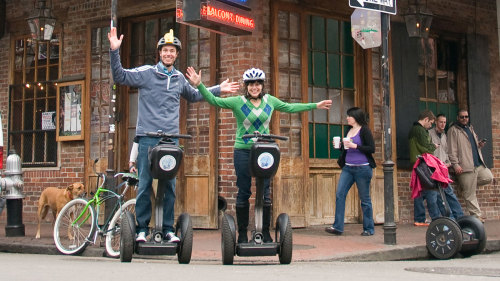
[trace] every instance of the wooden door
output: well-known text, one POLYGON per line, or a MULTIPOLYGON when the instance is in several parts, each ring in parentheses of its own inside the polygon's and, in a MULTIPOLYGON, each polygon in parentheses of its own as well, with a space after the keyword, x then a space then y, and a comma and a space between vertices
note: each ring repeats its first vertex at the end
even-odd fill
MULTIPOLYGON (((185 212, 190 213, 194 228, 218 228, 217 193, 217 127, 216 108, 203 101, 195 103, 182 102, 180 117, 181 133, 191 135, 193 139, 184 141, 184 161, 183 170, 178 178, 176 208, 176 215, 185 212)), ((197 70, 202 70, 202 77, 204 85, 214 85, 216 80, 216 35, 205 30, 191 27, 187 27, 184 32, 185 36, 182 40, 184 48, 182 61, 187 61, 187 65, 192 66, 197 70)))

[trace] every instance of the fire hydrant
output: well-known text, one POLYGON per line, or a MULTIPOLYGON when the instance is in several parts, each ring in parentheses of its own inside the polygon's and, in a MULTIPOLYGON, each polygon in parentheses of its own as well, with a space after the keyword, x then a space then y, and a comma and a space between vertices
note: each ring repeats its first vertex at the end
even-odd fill
POLYGON ((7 203, 7 223, 5 227, 6 237, 20 236, 25 236, 25 227, 22 221, 23 200, 24 196, 22 192, 24 184, 23 180, 21 160, 14 149, 11 149, 6 160, 6 168, 3 174, 5 177, 0 178, 0 187, 4 192, 7 203))

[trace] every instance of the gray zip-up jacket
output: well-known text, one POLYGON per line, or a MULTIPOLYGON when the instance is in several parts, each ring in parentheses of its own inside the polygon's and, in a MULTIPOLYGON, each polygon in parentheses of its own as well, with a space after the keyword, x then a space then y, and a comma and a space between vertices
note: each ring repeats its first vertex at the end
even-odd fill
MULTIPOLYGON (((163 66, 160 61, 157 65, 146 65, 131 69, 124 69, 121 64, 119 50, 110 50, 110 56, 113 79, 118 84, 130 86, 138 88, 139 92, 136 131, 136 136, 145 136, 147 132, 155 132, 161 129, 164 133, 171 134, 179 134, 179 118, 180 98, 181 96, 189 102, 195 102, 203 100, 203 96, 199 92, 199 91, 191 86, 182 73, 174 68, 171 76, 166 75, 163 70, 163 66)), ((220 85, 208 89, 216 96, 220 96, 220 85)))

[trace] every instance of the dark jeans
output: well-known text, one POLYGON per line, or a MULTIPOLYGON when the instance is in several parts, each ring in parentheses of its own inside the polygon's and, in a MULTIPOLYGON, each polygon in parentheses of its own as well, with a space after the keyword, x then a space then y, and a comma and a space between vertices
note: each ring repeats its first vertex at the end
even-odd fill
POLYGON ((423 201, 426 200, 428 212, 431 219, 434 220, 440 217, 440 212, 437 203, 437 198, 440 197, 439 192, 435 190, 422 190, 421 196, 414 199, 414 222, 425 222, 426 217, 425 214, 425 207, 423 201))
MULTIPOLYGON (((149 225, 152 209, 151 199, 152 183, 153 179, 151 175, 148 154, 149 149, 157 145, 160 139, 152 137, 139 137, 139 143, 137 165, 139 181, 136 199, 136 207, 137 233, 144 231, 148 235, 149 225)), ((163 181, 165 191, 163 201, 163 228, 162 230, 164 233, 176 231, 173 226, 174 222, 175 187, 177 181, 175 179, 163 181)), ((157 184, 161 184, 159 180, 157 184)))
MULTIPOLYGON (((252 180, 250 172, 250 167, 249 163, 250 151, 249 149, 234 149, 234 163, 235 171, 237 178, 236 184, 238 188, 238 192, 237 196, 236 205, 238 207, 243 207, 249 205, 248 201, 252 194, 251 189, 251 184, 252 180)), ((270 179, 264 179, 264 205, 271 205, 270 192, 270 179)))
MULTIPOLYGON (((445 198, 447 201, 451 210, 450 218, 457 220, 457 219, 461 218, 464 214, 461 206, 450 184, 448 187, 443 189, 445 196, 445 198)), ((443 202, 441 196, 437 196, 437 203, 441 213, 445 217, 446 213, 443 202)))

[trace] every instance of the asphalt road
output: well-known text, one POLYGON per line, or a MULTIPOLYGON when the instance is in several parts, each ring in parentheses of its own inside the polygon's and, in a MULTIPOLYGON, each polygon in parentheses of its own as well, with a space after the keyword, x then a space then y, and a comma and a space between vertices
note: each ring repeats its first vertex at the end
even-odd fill
POLYGON ((466 258, 441 261, 441 260, 384 262, 304 262, 281 265, 277 263, 264 264, 246 263, 242 260, 235 260, 235 265, 225 267, 218 262, 196 262, 186 265, 179 265, 176 259, 135 259, 130 263, 121 263, 117 260, 106 258, 85 257, 54 255, 41 255, 0 253, 0 280, 34 280, 38 281, 49 280, 166 280, 215 280, 219 281, 226 280, 256 280, 260 281, 269 280, 287 281, 294 280, 308 281, 317 280, 402 280, 406 281, 415 280, 451 280, 455 281, 466 280, 494 280, 500 277, 500 251, 490 254, 484 254, 466 258))

